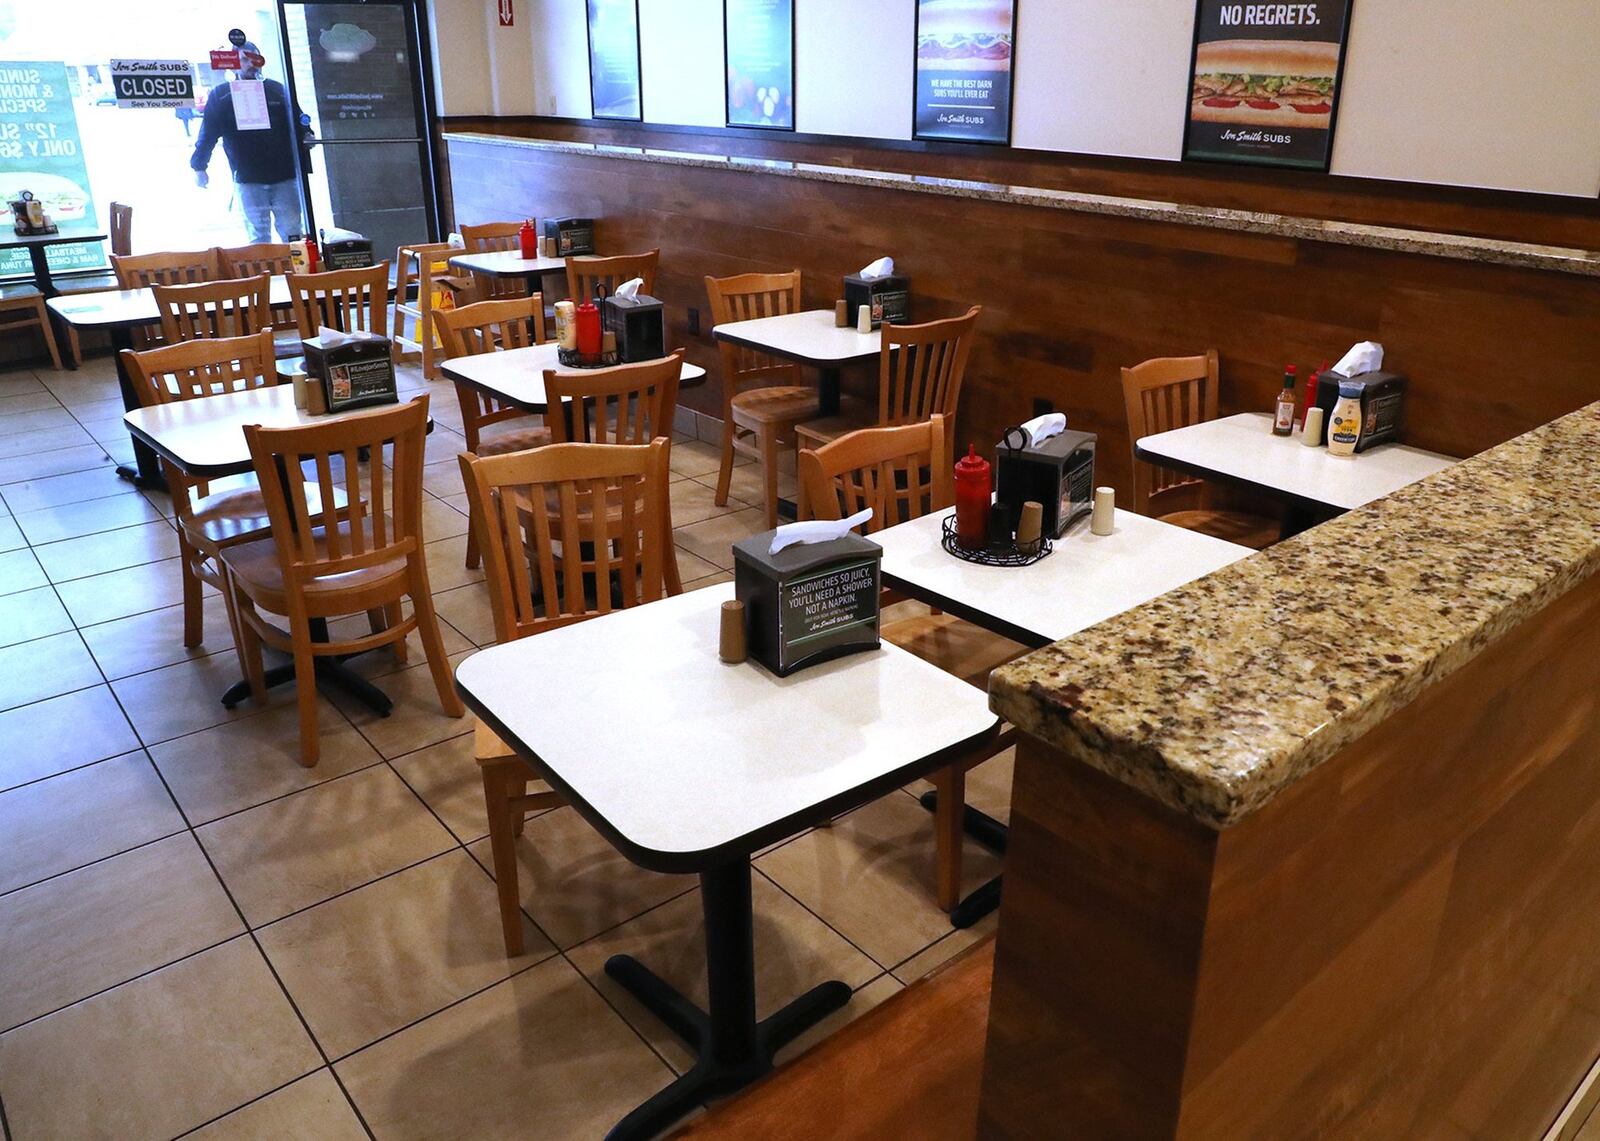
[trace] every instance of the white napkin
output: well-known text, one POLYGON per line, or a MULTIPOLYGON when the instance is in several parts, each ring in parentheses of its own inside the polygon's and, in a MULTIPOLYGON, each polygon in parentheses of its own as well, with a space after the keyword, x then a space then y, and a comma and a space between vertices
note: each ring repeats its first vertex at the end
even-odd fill
POLYGON ((643 280, 640 276, 619 284, 616 288, 613 296, 623 299, 632 299, 637 295, 643 284, 643 280))
POLYGON ((452 232, 448 237, 447 241, 449 245, 458 248, 464 248, 464 237, 458 232, 452 232))
POLYGON ((1369 341, 1364 341, 1353 346, 1332 369, 1349 379, 1370 372, 1376 371, 1382 367, 1384 352, 1382 345, 1369 341))
POLYGON ((363 234, 352 230, 334 227, 325 229, 322 234, 325 242, 339 241, 353 239, 359 240, 364 238, 363 234))
POLYGON ((873 509, 868 507, 842 520, 818 520, 798 522, 782 525, 776 529, 769 547, 769 554, 776 554, 787 547, 796 544, 814 544, 841 538, 855 527, 866 523, 873 517, 873 509))
POLYGON ((323 326, 319 326, 317 334, 317 338, 325 350, 351 343, 386 339, 374 333, 363 331, 346 332, 323 326))
POLYGON ((1031 445, 1037 445, 1064 431, 1066 427, 1066 416, 1061 411, 1043 414, 1028 421, 1020 426, 1028 434, 1031 445))
POLYGON ((866 279, 875 279, 889 276, 894 273, 894 262, 892 257, 885 256, 875 260, 860 270, 859 276, 866 279))

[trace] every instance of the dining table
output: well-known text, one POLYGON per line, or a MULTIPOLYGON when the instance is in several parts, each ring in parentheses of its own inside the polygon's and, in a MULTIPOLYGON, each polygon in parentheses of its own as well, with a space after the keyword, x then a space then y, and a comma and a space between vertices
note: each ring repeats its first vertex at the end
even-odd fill
POLYGON ((104 242, 109 235, 93 227, 77 227, 62 224, 54 234, 18 234, 11 226, 0 226, 0 249, 26 249, 30 258, 34 285, 46 299, 57 296, 59 292, 54 283, 53 273, 48 261, 48 251, 50 246, 104 242))
POLYGON ((718 657, 722 604, 735 596, 731 583, 669 597, 480 651, 459 664, 455 682, 464 702, 628 860, 651 871, 698 874, 704 922, 709 1008, 702 1010, 640 961, 622 953, 607 960, 604 970, 697 1053, 694 1066, 623 1118, 608 1135, 622 1141, 653 1137, 709 1098, 729 1095, 769 1072, 778 1049, 850 1001, 851 986, 839 980, 824 982, 758 1021, 751 854, 932 773, 999 730, 982 691, 889 643, 779 677, 752 660, 729 665, 718 657))
POLYGON ((853 362, 877 358, 881 350, 881 329, 862 334, 853 325, 838 327, 833 310, 807 310, 797 312, 723 323, 715 326, 712 331, 714 338, 818 369, 818 417, 836 416, 839 412, 842 367, 853 362))
MULTIPOLYGON (((552 341, 529 346, 447 359, 441 363, 441 374, 451 381, 466 385, 502 403, 511 405, 531 413, 544 413, 548 403, 544 385, 544 371, 563 368, 558 359, 558 345, 552 341)), ((680 389, 704 384, 707 374, 704 368, 685 361, 680 370, 680 389)))
POLYGON ((543 279, 547 274, 560 273, 565 286, 566 258, 540 256, 530 259, 522 257, 519 250, 489 251, 456 254, 448 259, 451 268, 498 280, 521 280, 527 293, 543 292, 543 279))

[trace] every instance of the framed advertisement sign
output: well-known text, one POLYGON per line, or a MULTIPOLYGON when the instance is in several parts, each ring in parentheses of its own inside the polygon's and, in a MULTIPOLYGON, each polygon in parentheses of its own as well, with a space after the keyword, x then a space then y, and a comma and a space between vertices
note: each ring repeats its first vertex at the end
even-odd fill
MULTIPOLYGON (((89 228, 96 223, 97 214, 82 148, 67 66, 63 62, 0 61, 0 183, 0 223, 9 235, 12 223, 9 205, 28 190, 59 228, 89 228)), ((52 274, 106 266, 103 242, 51 245, 45 251, 52 274)), ((0 251, 0 277, 33 276, 29 251, 19 247, 0 251)))
POLYGON ((1323 0, 1301 3, 1235 3, 1224 0, 1198 0, 1191 68, 1190 99, 1185 130, 1183 158, 1327 171, 1329 164, 1351 0, 1323 0))
POLYGON ((587 21, 592 113, 595 118, 642 121, 641 58, 637 0, 587 0, 587 21))
POLYGON ((1016 0, 916 0, 914 138, 1005 145, 1010 141, 1016 11, 1016 0))
POLYGON ((784 130, 794 130, 794 0, 724 0, 725 61, 726 65, 726 124, 731 127, 751 127, 784 130))

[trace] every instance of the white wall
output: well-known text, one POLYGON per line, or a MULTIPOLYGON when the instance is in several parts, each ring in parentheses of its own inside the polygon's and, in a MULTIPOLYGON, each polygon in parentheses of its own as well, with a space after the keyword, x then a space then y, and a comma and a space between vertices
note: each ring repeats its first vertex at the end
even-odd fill
MULTIPOLYGON (((1331 170, 1339 174, 1595 197, 1600 186, 1600 0, 1362 0, 1355 4, 1331 170)), ((1012 142, 1022 148, 1162 159, 1180 157, 1194 10, 1194 0, 1020 0, 1012 142)), ((498 28, 494 0, 431 0, 440 107, 445 115, 528 114, 586 117, 591 113, 584 0, 516 0, 516 28, 498 28)), ((889 139, 911 137, 914 0, 796 0, 796 127, 801 132, 889 139)), ((644 114, 651 123, 713 127, 725 125, 722 0, 639 0, 644 114)))

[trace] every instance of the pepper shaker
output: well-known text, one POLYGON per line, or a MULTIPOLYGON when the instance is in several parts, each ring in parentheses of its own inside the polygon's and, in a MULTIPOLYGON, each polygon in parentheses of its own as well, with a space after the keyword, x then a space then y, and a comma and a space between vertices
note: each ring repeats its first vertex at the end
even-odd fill
POLYGON ((839 328, 846 328, 850 325, 848 303, 846 300, 841 299, 836 301, 835 308, 835 326, 839 328))
POLYGON ((744 662, 747 657, 747 644, 744 602, 737 600, 723 602, 720 611, 719 659, 726 663, 735 664, 744 662))
POLYGON ((1115 529, 1114 512, 1115 508, 1114 489, 1108 486, 1102 486, 1095 489, 1091 523, 1091 533, 1098 536, 1112 535, 1115 529))

